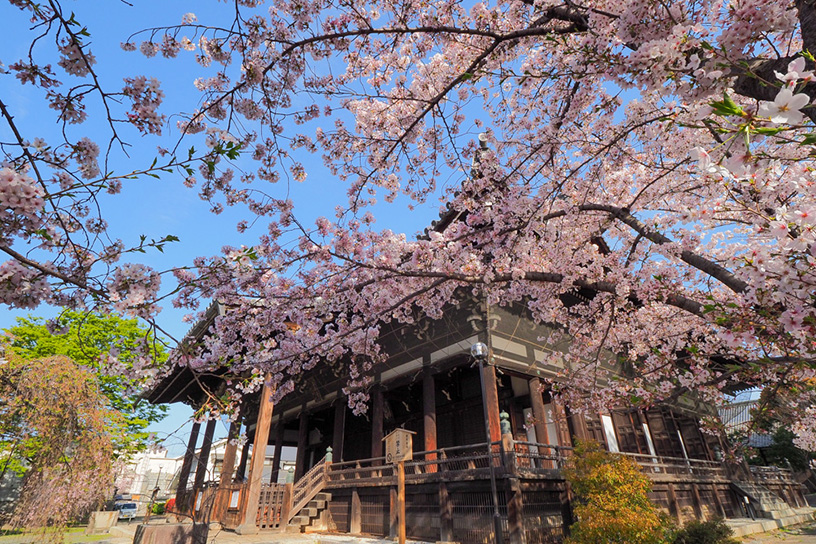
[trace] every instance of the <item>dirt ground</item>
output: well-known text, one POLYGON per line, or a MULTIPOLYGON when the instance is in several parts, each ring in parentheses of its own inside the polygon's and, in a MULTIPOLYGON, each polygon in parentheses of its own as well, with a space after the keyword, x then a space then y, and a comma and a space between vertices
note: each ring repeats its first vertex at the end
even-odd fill
POLYGON ((743 537, 741 542, 745 544, 816 544, 816 521, 802 525, 762 534, 743 537))

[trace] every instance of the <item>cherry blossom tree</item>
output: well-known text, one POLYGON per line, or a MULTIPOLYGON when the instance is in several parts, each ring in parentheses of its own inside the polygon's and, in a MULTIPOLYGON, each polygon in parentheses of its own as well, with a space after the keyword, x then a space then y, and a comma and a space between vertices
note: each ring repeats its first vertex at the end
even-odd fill
MULTIPOLYGON (((179 24, 151 28, 124 40, 123 49, 200 63, 199 92, 185 112, 159 113, 163 95, 159 81, 136 75, 115 92, 101 88, 86 30, 57 3, 10 2, 32 16, 36 40, 50 39, 59 54, 58 69, 29 56, 7 67, 22 83, 43 89, 48 106, 65 126, 87 123, 85 101, 100 102, 111 140, 101 143, 70 135, 57 144, 30 139, 16 129, 12 112, 0 102, 0 113, 16 139, 3 145, 1 250, 10 256, 0 268, 0 301, 27 308, 45 302, 79 307, 92 306, 154 319, 159 293, 173 292, 175 305, 195 309, 201 299, 219 299, 227 308, 201 346, 184 346, 177 359, 201 371, 228 363, 237 374, 270 375, 279 396, 293 389, 292 377, 327 359, 348 370, 352 403, 362 398, 368 371, 383 355, 377 341, 381 324, 436 317, 465 293, 491 304, 525 304, 537 321, 560 324, 573 339, 565 379, 592 406, 634 401, 648 403, 692 391, 706 401, 721 402, 724 389, 753 386, 784 392, 795 416, 793 427, 803 447, 816 447, 814 428, 814 213, 813 135, 816 8, 808 1, 513 0, 496 2, 324 0, 236 0, 231 20, 206 21, 186 13, 179 24), (163 171, 176 174, 216 211, 239 205, 248 215, 238 230, 262 220, 269 225, 261 239, 174 270, 175 286, 160 292, 162 275, 140 263, 119 264, 126 247, 104 241, 104 215, 88 219, 87 210, 101 192, 116 192, 127 179, 163 171), (349 191, 334 215, 306 223, 286 191, 289 182, 318 183, 308 178, 314 154, 349 191), (103 159, 120 145, 123 124, 146 134, 176 130, 179 143, 145 169, 117 174, 103 159), (441 201, 440 221, 418 239, 375 227, 375 217, 395 207, 422 205, 441 201), (619 354, 630 371, 598 390, 605 352, 619 354), (67 75, 85 82, 66 90, 57 83, 67 75), (565 296, 577 294, 583 303, 564 304, 565 296)), ((164 246, 167 238, 138 246, 164 246)))
POLYGON ((42 530, 49 541, 63 541, 63 531, 68 523, 78 520, 110 497, 113 479, 114 436, 122 437, 128 427, 120 414, 107 408, 105 396, 100 392, 95 376, 66 357, 54 357, 27 360, 20 357, 4 345, 0 345, 0 397, 2 404, 0 417, 0 476, 13 471, 23 476, 23 484, 10 524, 17 529, 42 530))

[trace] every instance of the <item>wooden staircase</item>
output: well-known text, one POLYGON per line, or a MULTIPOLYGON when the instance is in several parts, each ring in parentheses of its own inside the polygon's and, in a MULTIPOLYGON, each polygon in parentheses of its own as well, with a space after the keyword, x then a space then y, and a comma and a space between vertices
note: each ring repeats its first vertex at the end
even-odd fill
POLYGON ((331 493, 319 492, 315 496, 305 507, 300 510, 299 514, 293 517, 288 526, 288 530, 296 532, 304 532, 323 531, 332 529, 328 512, 328 504, 331 499, 331 493))
POLYGON ((745 482, 731 482, 731 486, 740 497, 745 496, 749 498, 751 504, 755 510, 757 517, 769 519, 778 519, 795 514, 792 508, 781 498, 760 484, 745 482))
POLYGON ((293 485, 291 497, 291 506, 288 510, 283 525, 291 530, 291 526, 298 527, 300 531, 307 526, 312 526, 312 520, 318 518, 326 509, 328 501, 332 498, 330 494, 323 494, 322 498, 318 496, 325 486, 327 479, 326 475, 329 465, 325 456, 293 485))

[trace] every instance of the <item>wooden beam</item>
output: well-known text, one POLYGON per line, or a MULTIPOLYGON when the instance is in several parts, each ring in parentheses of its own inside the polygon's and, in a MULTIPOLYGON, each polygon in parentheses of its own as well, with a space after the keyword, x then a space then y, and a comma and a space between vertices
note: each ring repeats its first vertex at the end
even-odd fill
MULTIPOLYGON (((434 377, 427 368, 423 377, 423 408, 424 450, 429 451, 437 449, 437 429, 435 383, 434 377)), ((438 458, 436 453, 428 453, 426 456, 426 461, 434 461, 438 458)), ((428 472, 437 472, 437 464, 430 464, 426 467, 428 472)))
POLYGON ((373 387, 372 396, 372 423, 371 446, 371 458, 378 458, 383 456, 383 435, 384 403, 384 398, 381 386, 377 385, 373 387))
POLYGON ((269 376, 267 376, 262 389, 259 401, 259 410, 255 430, 248 482, 244 490, 248 497, 244 504, 244 508, 240 515, 241 522, 235 531, 240 534, 255 534, 259 531, 256 522, 263 476, 263 472, 266 450, 269 440, 270 427, 274 405, 271 398, 273 392, 269 385, 269 376))
POLYGON ((200 428, 200 423, 196 421, 193 424, 182 464, 180 471, 179 481, 176 493, 176 509, 181 512, 186 511, 186 490, 191 470, 200 428))

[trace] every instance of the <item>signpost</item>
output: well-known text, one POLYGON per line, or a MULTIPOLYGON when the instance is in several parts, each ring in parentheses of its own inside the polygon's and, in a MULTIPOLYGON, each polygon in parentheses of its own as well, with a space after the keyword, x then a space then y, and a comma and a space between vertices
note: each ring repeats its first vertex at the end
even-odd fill
POLYGON ((383 438, 386 443, 386 463, 396 464, 397 478, 397 487, 398 541, 399 544, 405 544, 406 538, 405 513, 405 484, 404 461, 412 459, 412 436, 414 432, 403 429, 396 429, 383 438))

